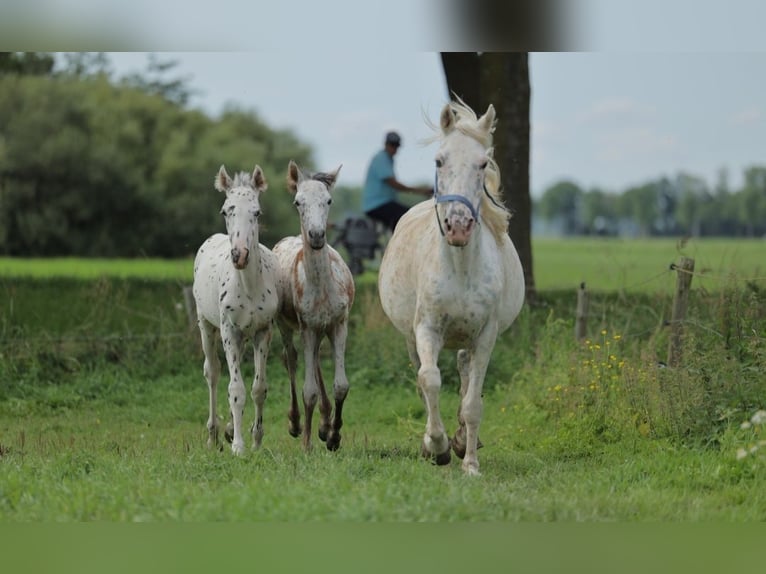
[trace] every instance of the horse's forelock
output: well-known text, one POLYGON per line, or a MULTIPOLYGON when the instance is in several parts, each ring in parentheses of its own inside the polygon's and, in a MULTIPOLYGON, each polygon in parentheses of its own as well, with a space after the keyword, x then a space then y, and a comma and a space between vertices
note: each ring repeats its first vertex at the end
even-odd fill
POLYGON ((311 179, 320 182, 325 185, 328 189, 332 187, 335 182, 335 178, 334 174, 327 173, 323 172, 318 172, 311 175, 311 179))
POLYGON ((246 187, 253 188, 252 178, 252 174, 242 171, 235 174, 231 188, 246 187))

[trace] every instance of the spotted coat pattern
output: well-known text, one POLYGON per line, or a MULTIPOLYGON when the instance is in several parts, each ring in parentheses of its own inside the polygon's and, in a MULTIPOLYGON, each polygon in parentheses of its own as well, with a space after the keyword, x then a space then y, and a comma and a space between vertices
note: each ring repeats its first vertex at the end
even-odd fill
POLYGON ((222 165, 215 180, 215 188, 227 195, 221 211, 226 220, 227 234, 216 234, 207 239, 198 250, 195 260, 193 289, 204 356, 203 372, 209 388, 208 445, 219 445, 220 423, 217 414, 217 386, 221 368, 216 347, 219 336, 222 341, 229 372, 228 400, 232 426, 232 452, 241 454, 245 451, 242 427, 246 396, 241 363, 247 340, 253 343, 255 371, 251 394, 255 407, 255 421, 251 430, 254 448, 260 447, 263 436, 263 408, 267 392, 266 365, 274 320, 278 310, 277 263, 273 253, 258 242, 259 195, 267 188, 261 169, 257 166, 252 174, 240 173, 231 179, 222 165))

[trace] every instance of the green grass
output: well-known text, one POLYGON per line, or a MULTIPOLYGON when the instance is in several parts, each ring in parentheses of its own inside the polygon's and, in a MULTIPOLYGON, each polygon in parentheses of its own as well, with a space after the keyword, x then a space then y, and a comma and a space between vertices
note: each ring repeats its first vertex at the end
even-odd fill
MULTIPOLYGON (((672 289, 675 280, 669 266, 683 255, 695 259, 696 283, 708 289, 717 289, 734 277, 741 280, 756 278, 761 284, 766 283, 766 263, 763 256, 766 246, 764 240, 720 239, 693 239, 681 241, 674 238, 632 239, 569 238, 565 239, 535 238, 533 242, 535 279, 537 288, 544 291, 576 288, 583 280, 591 290, 606 292, 626 291, 635 292, 667 291, 672 289)), ((134 278, 154 280, 174 280, 189 283, 192 277, 192 260, 132 259, 87 259, 83 258, 27 259, 0 257, 0 277, 15 278, 74 278, 90 280, 102 277, 115 278, 134 278)))
POLYGON ((161 280, 174 279, 188 282, 192 281, 193 261, 189 259, 174 260, 149 258, 129 259, 108 259, 71 257, 34 259, 28 258, 0 257, 0 277, 67 278, 90 280, 104 277, 115 278, 136 278, 161 280))
MULTIPOLYGON (((740 424, 766 405, 766 294, 758 282, 730 279, 710 289, 694 279, 681 368, 657 368, 666 353, 670 293, 655 289, 594 291, 587 345, 573 341, 574 288, 541 290, 537 307, 525 307, 513 328, 499 339, 486 376, 480 457, 482 477, 465 478, 456 458, 447 467, 434 467, 418 455, 426 417, 401 338, 390 326, 377 302, 374 273, 360 278, 351 324, 346 364, 351 387, 345 410, 341 451, 329 453, 318 440, 308 455, 287 432, 288 389, 277 334, 269 358, 264 447, 241 458, 206 448, 207 391, 195 332, 189 330, 179 278, 113 277, 0 277, 0 521, 354 521, 460 522, 465 521, 761 521, 766 519, 766 460, 759 449, 738 460, 737 451, 757 446, 764 437, 762 427, 740 428, 740 424)), ((688 253, 701 260, 735 254, 713 269, 722 273, 735 261, 737 272, 753 277, 760 263, 743 255, 754 242, 722 244, 688 253)), ((454 432, 458 382, 452 353, 441 356, 443 383, 440 407, 449 433, 454 432)), ((539 247, 537 262, 570 248, 561 242, 539 247)), ((220 387, 220 414, 225 415, 226 374, 220 387)), ((663 260, 677 254, 665 244, 654 257, 663 260)), ((597 243, 578 256, 592 265, 597 243)), ((331 365, 328 351, 323 357, 327 381, 331 365)), ((605 248, 619 250, 637 246, 604 244, 605 248)), ((254 416, 248 396, 247 427, 254 416)))
POLYGON ((641 239, 534 239, 533 244, 534 269, 536 285, 540 290, 563 289, 576 289, 580 282, 585 282, 589 289, 604 292, 628 291, 633 292, 672 291, 675 281, 675 273, 670 271, 670 264, 678 261, 681 255, 695 259, 695 284, 713 290, 719 289, 733 278, 742 280, 757 278, 761 285, 766 284, 766 242, 761 240, 697 239, 680 242, 673 238, 641 239))

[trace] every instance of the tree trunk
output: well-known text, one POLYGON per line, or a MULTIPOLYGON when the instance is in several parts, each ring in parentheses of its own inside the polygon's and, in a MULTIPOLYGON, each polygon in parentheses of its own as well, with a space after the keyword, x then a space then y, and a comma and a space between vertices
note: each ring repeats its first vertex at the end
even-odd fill
POLYGON ((498 119, 497 127, 494 137, 495 157, 502 176, 505 204, 513 213, 509 229, 509 234, 519 254, 524 272, 528 302, 534 303, 536 295, 531 244, 531 207, 529 172, 530 150, 530 110, 531 88, 529 75, 528 56, 526 52, 506 53, 442 53, 441 56, 449 91, 458 95, 481 116, 491 102, 495 107, 498 119))

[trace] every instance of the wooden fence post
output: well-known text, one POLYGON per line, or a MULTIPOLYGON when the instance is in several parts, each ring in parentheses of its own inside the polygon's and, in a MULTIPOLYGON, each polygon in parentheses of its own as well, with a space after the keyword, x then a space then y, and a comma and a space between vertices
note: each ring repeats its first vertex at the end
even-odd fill
POLYGON ((670 268, 677 271, 676 291, 674 297, 670 323, 671 331, 668 347, 668 366, 675 367, 680 364, 681 356, 681 347, 683 332, 683 324, 686 318, 688 302, 688 297, 692 280, 694 268, 694 259, 685 257, 681 257, 678 264, 670 268))
POLYGON ((586 288, 585 282, 582 282, 578 290, 577 297, 577 303, 575 329, 575 337, 578 342, 582 342, 587 337, 587 324, 589 304, 589 294, 586 288))

